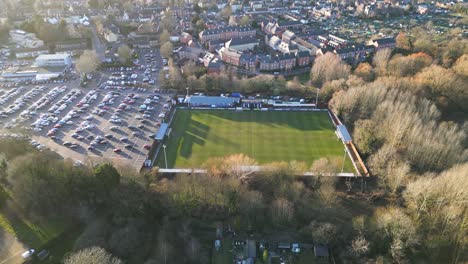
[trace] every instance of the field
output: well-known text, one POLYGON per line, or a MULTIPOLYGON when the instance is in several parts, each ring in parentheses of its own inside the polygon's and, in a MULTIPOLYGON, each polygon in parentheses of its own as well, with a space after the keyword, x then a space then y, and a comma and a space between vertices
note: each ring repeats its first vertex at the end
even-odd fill
MULTIPOLYGON (((304 161, 309 167, 315 160, 325 157, 336 160, 341 165, 343 161, 344 147, 340 140, 336 137, 331 120, 326 112, 272 112, 248 111, 240 112, 217 110, 196 110, 178 109, 173 121, 171 135, 165 143, 167 147, 166 149, 168 168, 200 168, 205 161, 211 157, 222 157, 238 153, 243 153, 254 159, 260 164, 264 164, 277 161, 304 161)), ((344 172, 354 172, 351 161, 346 156, 344 172)), ((161 151, 157 163, 159 167, 164 168, 165 164, 163 151, 161 151)))

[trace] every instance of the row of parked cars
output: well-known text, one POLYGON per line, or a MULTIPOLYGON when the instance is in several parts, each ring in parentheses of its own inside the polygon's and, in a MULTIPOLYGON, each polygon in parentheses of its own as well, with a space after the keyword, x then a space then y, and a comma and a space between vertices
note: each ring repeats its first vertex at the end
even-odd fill
MULTIPOLYGON (((35 97, 42 93, 46 88, 43 86, 38 86, 33 88, 24 94, 20 96, 11 104, 3 111, 0 111, 0 117, 6 117, 11 114, 13 114, 20 110, 25 104, 35 97)), ((21 90, 22 93, 25 90, 21 90)))
POLYGON ((57 102, 48 109, 48 112, 56 114, 59 114, 71 104, 75 100, 82 94, 82 91, 77 89, 73 89, 64 96, 57 102))
MULTIPOLYGON (((81 114, 85 112, 92 103, 97 99, 99 94, 97 90, 91 90, 77 103, 73 109, 69 111, 66 115, 55 124, 53 128, 48 131, 47 135, 52 139, 56 139, 56 133, 64 126, 69 125, 73 125, 76 123, 72 120, 81 117, 81 114)), ((87 127, 87 124, 83 124, 76 130, 81 132, 85 129, 89 129, 92 127, 87 127)), ((88 122, 91 120, 88 116, 84 118, 88 120, 84 122, 88 122)), ((94 124, 93 126, 92 128, 94 128, 94 124)))
POLYGON ((8 91, 0 96, 0 106, 5 104, 10 100, 20 94, 26 90, 26 88, 24 87, 17 87, 19 88, 14 88, 8 91))

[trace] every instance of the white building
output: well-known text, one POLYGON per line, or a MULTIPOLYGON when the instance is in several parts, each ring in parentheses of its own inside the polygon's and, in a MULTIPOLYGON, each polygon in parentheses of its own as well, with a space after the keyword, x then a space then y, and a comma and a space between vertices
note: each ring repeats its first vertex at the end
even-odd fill
POLYGON ((65 72, 65 67, 45 68, 33 66, 29 67, 14 67, 7 69, 0 73, 0 82, 3 81, 15 82, 19 81, 42 80, 49 80, 61 77, 65 72))
POLYGON ((71 56, 68 54, 62 53, 58 53, 60 54, 44 54, 37 57, 35 61, 35 64, 40 67, 67 67, 71 66, 72 62, 71 56))

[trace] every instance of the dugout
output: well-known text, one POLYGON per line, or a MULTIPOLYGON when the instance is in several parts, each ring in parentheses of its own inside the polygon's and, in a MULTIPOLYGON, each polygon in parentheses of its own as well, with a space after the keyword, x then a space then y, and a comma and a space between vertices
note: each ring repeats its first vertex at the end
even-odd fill
POLYGON ((252 110, 255 109, 259 109, 263 108, 263 103, 264 103, 262 99, 251 99, 243 98, 241 102, 243 108, 247 108, 252 110))

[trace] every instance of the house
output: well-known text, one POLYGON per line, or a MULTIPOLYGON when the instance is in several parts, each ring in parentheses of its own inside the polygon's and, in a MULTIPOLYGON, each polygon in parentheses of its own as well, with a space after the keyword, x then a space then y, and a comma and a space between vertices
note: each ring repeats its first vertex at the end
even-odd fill
POLYGON ((279 66, 280 70, 284 70, 289 71, 293 69, 296 65, 296 58, 295 54, 291 53, 287 53, 279 55, 278 54, 279 62, 279 66))
POLYGON ((34 33, 29 33, 22 30, 11 30, 10 29, 9 34, 11 41, 15 43, 16 47, 21 48, 27 48, 32 49, 42 47, 44 46, 44 42, 42 40, 38 39, 34 33))
POLYGON ((304 39, 301 37, 297 37, 290 43, 292 43, 298 46, 299 50, 303 51, 307 51, 311 54, 316 54, 317 51, 320 47, 321 49, 321 43, 317 41, 312 39, 308 40, 304 39))
POLYGON ((227 27, 222 27, 214 29, 208 29, 203 31, 199 33, 199 38, 201 42, 206 43, 211 40, 228 40, 234 38, 255 37, 256 33, 256 30, 250 27, 246 26, 225 26, 227 27))
POLYGON ((347 40, 345 39, 332 34, 328 34, 328 39, 331 41, 338 43, 340 45, 345 45, 347 44, 347 40))
POLYGON ((259 45, 259 40, 253 37, 248 37, 244 38, 234 38, 230 40, 225 43, 225 47, 233 49, 240 51, 252 50, 257 46, 259 45))
POLYGON ((250 3, 250 7, 253 9, 258 9, 263 7, 263 1, 251 1, 250 3))
POLYGON ((208 52, 204 55, 203 59, 203 63, 205 67, 208 67, 209 63, 215 58, 215 55, 212 53, 208 52))
POLYGON ((137 33, 142 34, 149 34, 158 32, 159 28, 159 26, 152 22, 147 22, 143 23, 140 23, 136 31, 137 33))
POLYGON ((108 24, 104 29, 104 39, 108 42, 115 42, 119 39, 120 35, 120 31, 118 27, 117 26, 113 24, 108 24))
POLYGON ((245 53, 243 53, 240 58, 240 66, 248 71, 253 72, 255 72, 256 71, 257 57, 256 55, 245 53))
POLYGON ((221 57, 222 60, 227 63, 231 64, 235 66, 240 66, 240 58, 242 54, 242 52, 224 47, 220 49, 219 53, 221 57))
POLYGON ((181 59, 188 59, 194 61, 198 61, 198 60, 204 53, 203 49, 192 47, 187 46, 183 46, 176 50, 176 51, 181 59))
POLYGON ((279 28, 283 30, 298 28, 302 28, 303 26, 303 24, 299 21, 287 21, 279 23, 278 24, 278 28, 279 28))
POLYGON ((88 47, 88 39, 85 39, 81 38, 79 39, 73 39, 60 41, 56 41, 53 45, 55 47, 54 50, 56 52, 80 52, 87 49, 88 47))
POLYGON ((267 35, 265 43, 266 42, 268 46, 275 50, 277 50, 279 45, 280 45, 282 41, 281 40, 280 38, 274 35, 272 36, 267 35))
POLYGON ((210 74, 217 74, 221 73, 222 67, 222 65, 220 61, 216 58, 209 62, 209 63, 207 67, 207 73, 210 74))
POLYGON ((276 34, 278 28, 278 24, 274 22, 262 22, 261 24, 261 28, 264 33, 269 34, 276 34))
POLYGON ((34 58, 42 54, 48 54, 49 52, 48 48, 44 46, 36 48, 24 48, 14 49, 13 52, 15 55, 17 59, 34 58))
POLYGON ((336 54, 343 60, 347 60, 349 61, 354 59, 356 55, 355 48, 353 47, 349 47, 345 48, 335 49, 334 52, 336 54))
POLYGON ((259 69, 262 71, 274 71, 279 70, 279 59, 275 56, 265 55, 267 56, 262 56, 259 61, 259 69))
POLYGON ((375 51, 375 47, 372 45, 357 44, 353 44, 354 50, 355 48, 356 57, 358 61, 359 62, 364 61, 367 56, 375 51))
POLYGON ((191 30, 193 29, 192 20, 187 17, 188 18, 184 18, 179 21, 179 24, 182 30, 186 31, 191 30))
POLYGON ((208 49, 210 52, 214 52, 224 46, 224 41, 220 40, 212 40, 208 42, 208 49))
POLYGON ((180 42, 187 45, 189 42, 190 41, 193 39, 191 34, 186 32, 182 32, 180 38, 180 42))
POLYGON ((428 13, 429 11, 429 9, 427 5, 418 5, 417 8, 417 12, 422 15, 424 15, 428 13))
POLYGON ((300 67, 304 67, 309 65, 312 63, 312 59, 309 52, 307 51, 300 51, 296 53, 296 55, 297 65, 300 67))
POLYGON ((394 38, 383 38, 379 39, 371 40, 369 43, 369 45, 373 45, 374 46, 376 51, 387 48, 392 49, 394 49, 396 46, 396 42, 394 38))
POLYGON ((298 51, 298 46, 294 44, 289 44, 285 42, 281 41, 279 45, 277 46, 277 50, 284 54, 287 53, 293 53, 298 51))
POLYGON ((294 40, 296 36, 294 32, 287 30, 284 33, 283 31, 282 37, 282 41, 287 43, 289 44, 291 40, 294 40))

